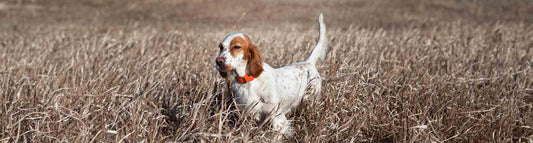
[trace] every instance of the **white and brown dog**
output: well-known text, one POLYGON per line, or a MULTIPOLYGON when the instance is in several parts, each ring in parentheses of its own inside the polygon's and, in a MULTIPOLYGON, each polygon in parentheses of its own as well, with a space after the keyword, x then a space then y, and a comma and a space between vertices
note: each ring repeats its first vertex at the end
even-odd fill
POLYGON ((231 33, 226 36, 219 45, 220 53, 216 60, 216 68, 221 76, 225 78, 229 76, 231 80, 235 79, 233 90, 235 100, 239 109, 248 111, 256 120, 261 122, 271 118, 272 128, 284 134, 290 132, 291 128, 290 123, 284 115, 290 113, 292 109, 298 106, 300 102, 304 97, 305 90, 309 87, 314 95, 319 95, 321 90, 321 78, 315 64, 320 60, 324 60, 326 56, 328 43, 326 33, 326 28, 323 19, 323 14, 319 15, 319 40, 311 53, 305 61, 295 63, 279 68, 273 68, 268 64, 263 62, 262 56, 257 47, 250 41, 249 37, 242 33, 231 33))

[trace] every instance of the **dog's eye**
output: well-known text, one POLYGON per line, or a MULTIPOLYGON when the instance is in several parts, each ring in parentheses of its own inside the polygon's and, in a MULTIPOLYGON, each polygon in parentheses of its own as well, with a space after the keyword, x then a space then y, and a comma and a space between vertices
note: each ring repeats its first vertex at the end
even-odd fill
POLYGON ((239 46, 235 46, 232 48, 236 49, 240 49, 241 47, 239 46))

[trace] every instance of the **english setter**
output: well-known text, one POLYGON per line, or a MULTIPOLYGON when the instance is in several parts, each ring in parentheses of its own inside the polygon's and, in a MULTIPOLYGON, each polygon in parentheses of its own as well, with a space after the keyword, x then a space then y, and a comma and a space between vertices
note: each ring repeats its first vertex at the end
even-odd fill
POLYGON ((290 133, 291 128, 290 124, 285 115, 299 105, 304 96, 306 88, 310 87, 312 94, 318 96, 321 90, 321 78, 315 65, 320 60, 324 60, 326 56, 328 44, 325 25, 323 21, 323 16, 321 13, 318 20, 319 26, 319 36, 318 41, 311 53, 305 61, 293 63, 289 65, 279 68, 274 68, 263 62, 262 55, 257 47, 251 41, 249 37, 242 33, 232 33, 227 35, 219 45, 220 53, 216 59, 216 68, 221 76, 234 81, 232 92, 234 93, 234 98, 237 104, 238 109, 245 110, 252 114, 256 121, 261 122, 267 119, 271 119, 272 128, 283 134, 290 133))

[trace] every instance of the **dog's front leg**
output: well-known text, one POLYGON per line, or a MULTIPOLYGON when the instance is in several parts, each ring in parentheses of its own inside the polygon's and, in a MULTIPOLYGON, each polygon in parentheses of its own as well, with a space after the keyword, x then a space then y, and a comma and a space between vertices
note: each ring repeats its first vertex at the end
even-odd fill
POLYGON ((284 114, 280 114, 278 115, 274 115, 273 119, 272 120, 272 128, 277 131, 278 131, 282 134, 290 134, 291 132, 291 127, 290 122, 289 122, 284 114))

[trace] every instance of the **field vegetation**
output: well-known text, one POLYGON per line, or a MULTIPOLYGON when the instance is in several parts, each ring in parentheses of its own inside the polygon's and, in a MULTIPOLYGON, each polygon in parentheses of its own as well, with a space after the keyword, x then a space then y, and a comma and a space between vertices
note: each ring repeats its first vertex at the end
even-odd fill
POLYGON ((528 142, 533 142, 533 2, 522 0, 451 1, 447 0, 388 0, 288 1, 200 0, 196 1, 176 0, 5 0, 0 2, 0 142, 194 142, 198 141, 217 142, 255 141, 264 142, 528 142), (309 98, 290 118, 294 128, 293 136, 280 136, 266 124, 255 123, 252 119, 234 108, 227 81, 221 78, 215 70, 215 58, 219 53, 217 45, 228 32, 246 32, 263 54, 266 62, 276 67, 303 60, 311 50, 318 35, 316 20, 320 12, 324 13, 329 35, 329 53, 326 60, 318 65, 324 79, 321 96, 309 98))

